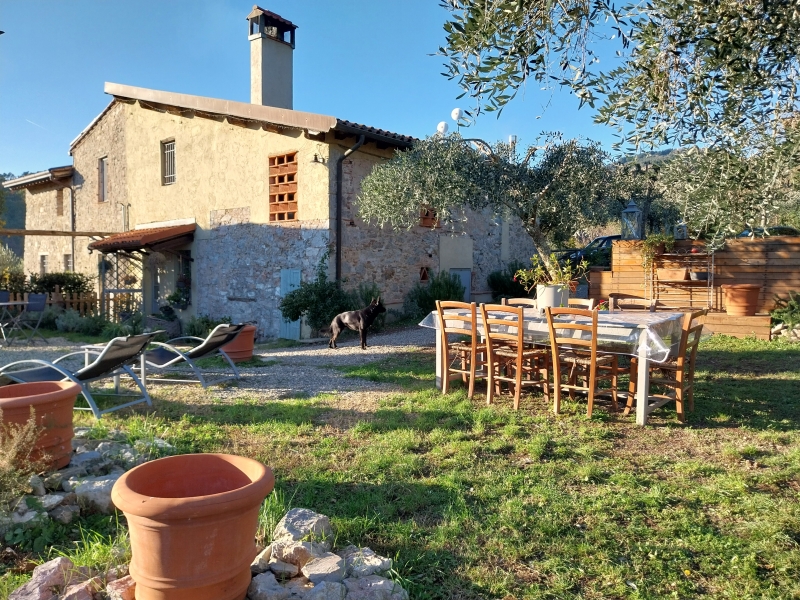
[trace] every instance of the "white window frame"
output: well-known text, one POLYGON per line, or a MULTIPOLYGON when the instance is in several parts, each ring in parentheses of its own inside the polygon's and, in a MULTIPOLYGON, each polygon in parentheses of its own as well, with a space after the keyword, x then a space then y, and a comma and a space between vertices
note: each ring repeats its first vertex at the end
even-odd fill
POLYGON ((49 254, 39 254, 39 272, 40 276, 44 275, 48 272, 49 260, 49 254))
POLYGON ((161 142, 161 177, 162 185, 171 185, 177 182, 176 153, 175 139, 168 139, 161 142))
POLYGON ((63 259, 64 257, 64 272, 74 272, 74 263, 72 254, 64 254, 63 259))

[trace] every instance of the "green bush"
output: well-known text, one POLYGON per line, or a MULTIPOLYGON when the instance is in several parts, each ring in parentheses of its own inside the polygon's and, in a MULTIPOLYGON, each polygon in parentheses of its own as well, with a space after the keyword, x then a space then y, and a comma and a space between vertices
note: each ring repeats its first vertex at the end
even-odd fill
POLYGON ((110 340, 117 337, 122 337, 131 335, 132 333, 130 326, 120 323, 108 322, 103 328, 100 334, 103 338, 110 340))
POLYGON ((788 296, 784 299, 776 295, 774 299, 776 307, 770 313, 773 321, 777 323, 785 323, 790 329, 800 323, 800 292, 789 292, 788 296))
POLYGON ((79 313, 73 309, 69 309, 55 319, 57 330, 65 332, 77 332, 85 335, 96 336, 100 335, 108 323, 104 318, 98 315, 94 316, 81 317, 79 313))
POLYGON ((59 307, 47 307, 42 316, 40 327, 43 329, 53 330, 57 329, 57 318, 65 312, 59 307))
POLYGON ((526 268, 525 264, 519 261, 513 261, 501 270, 494 271, 487 277, 487 283, 491 291, 493 301, 498 302, 503 298, 512 298, 527 297, 528 294, 523 286, 515 280, 515 274, 518 270, 526 268))
POLYGON ((7 270, 0 273, 0 289, 8 291, 12 293, 23 293, 28 290, 26 289, 27 280, 25 274, 21 271, 15 271, 7 270))
POLYGON ((8 272, 17 273, 23 273, 23 260, 12 250, 7 245, 0 244, 0 273, 8 272))
POLYGON ((217 320, 212 319, 206 315, 200 315, 196 317, 193 316, 184 324, 183 329, 184 335, 205 338, 217 325, 224 323, 231 323, 231 317, 223 317, 217 320))
POLYGON ((417 283, 409 292, 404 301, 404 311, 407 316, 421 319, 431 312, 436 309, 436 300, 451 300, 462 301, 466 290, 457 276, 443 271, 431 277, 427 283, 417 283))
POLYGON ((76 293, 91 293, 94 289, 94 281, 96 277, 80 273, 72 272, 57 272, 55 273, 48 273, 41 275, 35 274, 31 274, 25 291, 36 293, 53 293, 57 285, 61 292, 76 293))
POLYGON ((321 259, 318 265, 316 279, 312 282, 301 282, 299 287, 285 295, 279 305, 283 318, 289 321, 294 321, 305 317, 309 326, 316 332, 328 327, 335 316, 344 311, 352 310, 353 297, 340 288, 335 281, 329 281, 327 277, 327 252, 321 259))

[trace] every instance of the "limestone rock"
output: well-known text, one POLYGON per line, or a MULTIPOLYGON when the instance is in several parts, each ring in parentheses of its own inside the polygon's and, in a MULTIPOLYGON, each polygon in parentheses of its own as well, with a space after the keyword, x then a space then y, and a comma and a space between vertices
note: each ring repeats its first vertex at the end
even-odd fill
POLYGON ((326 553, 328 549, 327 545, 314 542, 276 542, 272 544, 272 555, 278 560, 302 567, 312 558, 321 556, 326 553))
POLYGON ((278 583, 274 575, 270 572, 265 572, 253 578, 248 589, 247 597, 251 600, 286 600, 291 593, 278 583))
POLYGON ((31 510, 30 510, 22 514, 15 512, 11 514, 11 521, 13 525, 22 526, 25 528, 30 528, 43 523, 49 520, 48 514, 31 510))
POLYGON ((345 565, 347 576, 364 577, 380 573, 384 573, 392 568, 393 561, 389 559, 376 554, 374 551, 367 547, 361 548, 351 545, 336 553, 345 560, 345 565))
POLYGON ((347 590, 347 600, 408 600, 408 593, 399 585, 388 579, 373 575, 368 577, 358 578, 349 578, 344 580, 344 584, 347 590))
POLYGON ((122 578, 126 577, 129 573, 128 565, 122 565, 110 568, 105 575, 105 579, 107 583, 115 581, 122 578))
POLYGON ((347 593, 347 589, 344 584, 338 582, 326 581, 317 585, 302 597, 305 600, 344 600, 347 593))
POLYGON ((299 571, 298 566, 278 560, 273 556, 269 562, 269 569, 275 574, 278 579, 283 580, 289 579, 298 574, 299 571))
POLYGON ((313 589, 314 585, 306 578, 300 575, 300 577, 296 577, 283 584, 285 590, 289 592, 290 596, 289 597, 290 600, 306 597, 306 593, 313 589))
POLYGON ((134 600, 135 596, 135 583, 131 576, 128 575, 120 579, 115 579, 109 582, 106 587, 106 594, 109 600, 134 600))
POLYGON ((88 427, 74 427, 74 435, 73 440, 80 440, 87 439, 90 433, 92 428, 88 427))
POLYGON ((47 493, 42 479, 37 475, 32 475, 30 478, 28 483, 32 490, 32 493, 36 496, 43 496, 47 493))
POLYGON ((256 574, 264 573, 269 570, 269 564, 272 553, 272 545, 268 546, 255 557, 251 564, 251 573, 256 574))
POLYGON ((101 589, 101 584, 99 579, 96 577, 85 581, 71 585, 65 590, 63 595, 60 598, 60 600, 93 600, 94 594, 101 589))
POLYGON ((46 489, 51 490, 56 490, 60 489, 63 479, 63 474, 59 470, 48 475, 43 481, 46 489))
POLYGON ((111 492, 114 484, 120 475, 107 475, 107 476, 92 478, 84 481, 75 488, 78 500, 78 505, 83 509, 88 509, 97 511, 104 514, 111 514, 114 508, 111 499, 111 492))
POLYGON ((76 569, 71 560, 65 557, 59 557, 35 568, 29 581, 12 593, 7 600, 50 600, 54 597, 53 588, 62 589, 71 573, 76 569))
POLYGON ((65 494, 47 494, 38 498, 42 508, 46 511, 51 511, 63 502, 65 498, 65 494))
POLYGON ((343 580, 345 573, 345 561, 340 556, 328 552, 319 557, 312 558, 303 566, 302 571, 303 575, 316 585, 324 581, 332 581, 337 582, 343 580))
POLYGON ((84 452, 76 453, 72 458, 69 464, 70 468, 80 467, 87 468, 92 465, 102 462, 103 458, 99 452, 95 451, 86 451, 84 452))
POLYGON ((333 535, 328 517, 303 508, 296 508, 288 511, 277 525, 273 535, 273 540, 282 542, 303 541, 325 541, 333 535))
POLYGON ((80 515, 80 507, 76 505, 62 505, 57 507, 48 513, 50 517, 54 520, 64 524, 69 524, 80 515))

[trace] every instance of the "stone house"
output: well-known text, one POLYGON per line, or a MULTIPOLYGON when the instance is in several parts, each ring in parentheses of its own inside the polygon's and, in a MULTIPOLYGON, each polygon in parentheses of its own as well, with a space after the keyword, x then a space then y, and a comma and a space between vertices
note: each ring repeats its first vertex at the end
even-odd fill
POLYGON ((26 230, 62 230, 69 235, 48 237, 28 235, 25 239, 25 269, 31 272, 71 269, 99 275, 99 292, 106 297, 133 299, 148 314, 171 298, 182 318, 202 314, 258 323, 260 337, 299 337, 301 325, 284 323, 278 308, 279 298, 303 280, 311 280, 321 259, 329 252, 329 273, 350 288, 367 281, 376 282, 388 307, 399 308, 409 288, 440 269, 457 273, 467 285, 469 298, 486 298, 488 274, 513 259, 528 259, 534 246, 518 222, 497 220, 490 215, 471 215, 466 231, 448 232, 423 215, 418 228, 397 232, 361 221, 356 214, 360 182, 374 166, 414 143, 411 137, 328 116, 292 110, 292 62, 296 25, 256 6, 247 18, 251 55, 251 104, 107 83, 110 104, 71 143, 72 166, 53 169, 4 183, 10 189, 26 189, 26 230))

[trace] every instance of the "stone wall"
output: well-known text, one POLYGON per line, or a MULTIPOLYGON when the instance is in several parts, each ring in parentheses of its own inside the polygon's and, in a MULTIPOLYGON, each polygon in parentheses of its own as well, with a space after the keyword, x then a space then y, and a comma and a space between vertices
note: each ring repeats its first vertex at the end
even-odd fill
MULTIPOLYGON (((26 218, 25 229, 31 229, 65 231, 70 231, 70 192, 69 188, 60 190, 55 186, 38 186, 33 189, 24 189, 26 208, 26 218), (61 217, 57 213, 57 197, 61 195, 62 213, 61 217)), ((64 270, 64 256, 72 253, 71 238, 64 236, 40 236, 26 235, 24 239, 24 273, 40 273, 40 265, 41 255, 47 255, 47 272, 60 272, 64 270)))

